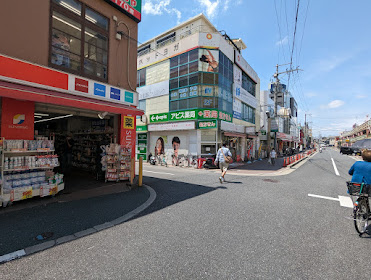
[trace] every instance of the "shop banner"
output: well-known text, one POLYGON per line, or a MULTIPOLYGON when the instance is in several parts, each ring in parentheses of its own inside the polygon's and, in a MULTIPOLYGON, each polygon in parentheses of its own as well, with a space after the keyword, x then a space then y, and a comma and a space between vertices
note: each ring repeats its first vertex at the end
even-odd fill
POLYGON ((200 49, 199 50, 199 51, 198 71, 205 72, 213 72, 218 73, 219 65, 219 52, 218 50, 200 49))
POLYGON ((183 121, 201 119, 217 119, 229 122, 232 122, 232 114, 217 110, 218 109, 196 109, 192 110, 187 110, 172 112, 156 114, 150 114, 150 123, 154 123, 170 121, 183 121))
POLYGON ((242 84, 242 72, 240 68, 235 64, 233 64, 233 69, 234 79, 234 83, 237 85, 241 86, 242 84))
POLYGON ((131 1, 125 0, 104 0, 107 2, 117 9, 124 13, 138 23, 141 21, 141 4, 142 0, 129 0, 131 1))
POLYGON ((198 45, 203 47, 212 48, 219 48, 232 62, 234 59, 234 52, 227 40, 218 33, 200 32, 199 34, 198 45))
POLYGON ((139 87, 138 86, 137 91, 139 94, 139 100, 147 99, 161 96, 168 95, 169 93, 169 80, 166 80, 155 84, 143 86, 144 87, 139 87))
POLYGON ((136 136, 136 124, 135 120, 136 120, 135 116, 131 116, 121 115, 121 137, 120 144, 126 148, 130 148, 131 150, 131 157, 134 158, 135 156, 136 136))
POLYGON ((233 117, 238 119, 242 119, 242 103, 241 101, 237 99, 233 99, 233 117))
POLYGON ((157 124, 152 124, 148 125, 148 130, 151 131, 158 131, 177 130, 191 130, 195 129, 195 122, 193 121, 189 122, 179 122, 175 123, 157 124))
POLYGON ((257 108, 258 104, 257 98, 244 89, 243 89, 241 85, 235 84, 233 84, 233 93, 234 97, 240 100, 250 106, 254 108, 257 108))
POLYGON ((212 129, 217 128, 217 125, 218 121, 216 120, 211 120, 207 121, 199 121, 198 124, 198 128, 201 129, 212 129))
POLYGON ((169 120, 169 113, 161 113, 157 114, 151 114, 149 120, 150 118, 150 122, 153 123, 161 122, 165 122, 169 120))
POLYGON ((245 130, 246 134, 253 135, 255 135, 255 126, 250 126, 252 127, 246 127, 245 130))
POLYGON ((28 101, 21 101, 14 99, 2 97, 2 102, 1 125, 1 136, 6 138, 4 139, 33 140, 34 138, 34 111, 35 107, 34 102, 28 101))

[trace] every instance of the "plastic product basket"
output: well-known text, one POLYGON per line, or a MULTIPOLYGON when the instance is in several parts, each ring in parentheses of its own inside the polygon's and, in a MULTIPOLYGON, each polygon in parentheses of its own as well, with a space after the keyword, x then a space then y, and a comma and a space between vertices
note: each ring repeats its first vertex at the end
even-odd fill
POLYGON ((348 192, 351 195, 357 195, 364 194, 371 195, 371 185, 364 184, 358 183, 347 182, 348 192))

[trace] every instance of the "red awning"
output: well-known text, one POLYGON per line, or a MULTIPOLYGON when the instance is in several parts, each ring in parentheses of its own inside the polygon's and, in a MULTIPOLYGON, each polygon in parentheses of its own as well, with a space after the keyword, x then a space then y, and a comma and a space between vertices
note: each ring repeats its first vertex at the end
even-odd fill
POLYGON ((112 113, 120 114, 143 115, 143 111, 127 105, 86 98, 81 96, 66 94, 60 92, 49 90, 7 82, 0 81, 0 96, 23 100, 59 105, 78 108, 87 109, 98 111, 106 111, 112 113))
POLYGON ((246 138, 246 134, 234 132, 233 133, 231 132, 224 132, 225 137, 226 136, 237 137, 242 137, 246 138))

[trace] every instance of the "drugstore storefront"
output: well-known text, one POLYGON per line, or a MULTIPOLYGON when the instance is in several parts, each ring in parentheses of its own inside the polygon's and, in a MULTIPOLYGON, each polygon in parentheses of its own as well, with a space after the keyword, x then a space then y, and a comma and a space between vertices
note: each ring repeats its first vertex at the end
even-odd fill
POLYGON ((118 182, 128 180, 135 174, 131 163, 135 156, 136 132, 135 118, 144 113, 137 109, 138 97, 137 93, 56 70, 0 55, 1 138, 0 142, 1 158, 1 183, 0 203, 5 205, 9 202, 40 196, 53 195, 65 188, 69 193, 81 188, 88 188, 109 181, 118 182))

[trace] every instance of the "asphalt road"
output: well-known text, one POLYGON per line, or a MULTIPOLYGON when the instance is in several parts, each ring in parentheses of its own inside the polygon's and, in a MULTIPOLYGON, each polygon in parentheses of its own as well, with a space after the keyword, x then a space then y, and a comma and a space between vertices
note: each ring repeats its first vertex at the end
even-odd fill
POLYGON ((355 277, 359 279, 369 279, 367 271, 371 239, 357 237, 350 215, 353 209, 340 206, 339 201, 307 196, 311 194, 334 198, 347 195, 345 182, 351 178, 346 172, 356 160, 328 148, 322 153, 318 153, 289 175, 262 177, 227 175, 227 183, 219 184, 217 173, 188 169, 177 169, 146 165, 144 181, 156 191, 157 197, 154 203, 137 217, 125 223, 94 234, 0 266, 1 279, 349 279, 355 277), (333 160, 339 174, 335 173, 333 160))

